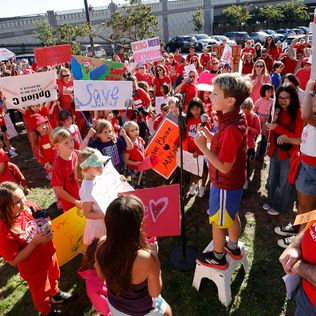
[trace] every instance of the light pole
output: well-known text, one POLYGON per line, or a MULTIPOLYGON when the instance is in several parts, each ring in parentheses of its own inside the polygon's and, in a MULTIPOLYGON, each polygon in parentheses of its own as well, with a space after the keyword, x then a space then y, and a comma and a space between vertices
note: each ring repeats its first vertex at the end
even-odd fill
MULTIPOLYGON (((88 3, 87 0, 84 0, 84 2, 86 17, 87 23, 89 23, 90 24, 90 28, 91 28, 91 23, 90 19, 88 3)), ((90 35, 89 37, 90 39, 90 47, 91 45, 92 56, 94 56, 94 41, 93 36, 90 35)))

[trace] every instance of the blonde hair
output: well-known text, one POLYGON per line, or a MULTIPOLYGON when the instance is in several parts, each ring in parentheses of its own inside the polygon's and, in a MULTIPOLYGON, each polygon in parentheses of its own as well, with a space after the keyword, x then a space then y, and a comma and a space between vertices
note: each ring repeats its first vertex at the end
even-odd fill
POLYGON ((212 84, 218 86, 223 93, 225 98, 230 97, 235 98, 235 107, 239 107, 243 103, 245 99, 249 97, 251 92, 251 85, 250 81, 246 79, 237 73, 226 73, 218 75, 214 78, 212 84))
POLYGON ((62 141, 66 139, 72 138, 72 136, 70 132, 66 128, 62 127, 57 127, 52 131, 50 136, 52 144, 54 145, 58 144, 62 141))
POLYGON ((61 67, 59 71, 59 75, 60 79, 63 73, 64 72, 70 73, 70 70, 69 69, 65 67, 61 67))
POLYGON ((134 121, 129 121, 125 122, 125 123, 123 127, 126 132, 128 135, 129 137, 129 131, 132 126, 134 126, 138 128, 139 130, 139 125, 134 121))
POLYGON ((109 129, 112 130, 112 140, 115 144, 117 141, 117 139, 112 126, 111 122, 105 119, 98 119, 95 123, 94 128, 96 132, 96 134, 98 134, 102 133, 105 129, 109 129))
POLYGON ((257 77, 256 70, 255 71, 256 66, 258 63, 262 63, 263 64, 263 68, 262 75, 264 76, 268 76, 269 74, 268 70, 267 69, 265 61, 263 59, 259 59, 254 63, 251 75, 251 79, 253 80, 257 77))
POLYGON ((241 106, 244 110, 252 112, 253 108, 254 108, 254 104, 252 98, 248 97, 242 104, 241 106))
POLYGON ((77 178, 81 183, 84 177, 82 173, 83 169, 79 165, 92 155, 98 151, 97 149, 96 149, 88 147, 85 148, 79 152, 77 164, 75 169, 77 178))

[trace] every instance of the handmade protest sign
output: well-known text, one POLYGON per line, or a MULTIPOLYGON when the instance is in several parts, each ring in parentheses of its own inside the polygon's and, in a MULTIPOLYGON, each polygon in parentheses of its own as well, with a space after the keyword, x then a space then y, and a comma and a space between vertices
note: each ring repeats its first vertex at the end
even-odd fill
MULTIPOLYGON (((232 51, 231 54, 233 67, 233 71, 238 71, 240 59, 241 57, 241 52, 242 46, 240 45, 232 45, 231 47, 232 51)), ((220 59, 223 54, 224 49, 224 45, 212 45, 212 52, 216 52, 219 60, 220 59)))
MULTIPOLYGON (((184 170, 201 177, 203 173, 204 161, 204 156, 199 156, 196 158, 193 157, 193 154, 187 151, 183 150, 183 168, 184 170)), ((177 166, 181 167, 180 166, 180 153, 178 150, 176 160, 177 158, 177 166)))
POLYGON ((131 99, 132 99, 132 81, 103 81, 81 80, 74 80, 74 99, 76 106, 76 110, 82 111, 93 110, 112 110, 125 109, 125 101, 131 99))
POLYGON ((83 213, 82 209, 78 209, 77 207, 73 207, 73 208, 52 220, 53 242, 56 248, 56 254, 58 259, 59 267, 65 264, 71 260, 83 251, 86 247, 83 243, 83 236, 86 223, 86 219, 83 213))
POLYGON ((8 60, 16 55, 11 51, 5 48, 0 48, 0 60, 3 61, 8 60))
POLYGON ((138 63, 156 60, 161 58, 160 44, 160 40, 159 37, 154 37, 156 38, 152 38, 139 41, 131 43, 132 52, 133 52, 134 61, 138 63))
POLYGON ((9 115, 4 115, 4 118, 3 116, 5 123, 5 125, 7 129, 8 138, 10 139, 15 137, 19 135, 16 130, 13 123, 12 123, 11 119, 9 115))
POLYGON ((105 59, 100 59, 89 57, 73 55, 71 58, 71 69, 74 79, 79 80, 122 80, 123 76, 124 64, 122 63, 104 60, 105 59))
POLYGON ((180 193, 179 184, 171 185, 152 188, 148 188, 120 194, 121 195, 134 195, 141 199, 145 207, 144 212, 144 230, 148 237, 157 236, 157 237, 164 236, 176 236, 180 235, 180 193))
POLYGON ((165 178, 168 179, 176 168, 176 146, 179 139, 179 127, 174 123, 170 120, 166 118, 160 126, 148 145, 146 149, 146 157, 153 155, 158 155, 159 161, 153 168, 156 172, 165 178))
POLYGON ((42 103, 45 103, 49 101, 57 100, 56 81, 56 73, 53 69, 52 71, 44 72, 11 77, 0 78, 0 89, 3 93, 6 99, 6 104, 8 109, 14 109, 42 103))
POLYGON ((104 213, 105 213, 108 206, 114 199, 118 197, 118 193, 132 191, 133 187, 128 183, 124 177, 120 175, 114 167, 109 156, 109 160, 103 169, 102 175, 96 177, 96 183, 92 191, 92 195, 104 213))
POLYGON ((35 48, 34 51, 35 59, 38 66, 41 67, 49 65, 55 65, 63 63, 68 63, 71 61, 71 57, 72 53, 70 44, 65 44, 63 45, 59 45, 40 48, 35 48))

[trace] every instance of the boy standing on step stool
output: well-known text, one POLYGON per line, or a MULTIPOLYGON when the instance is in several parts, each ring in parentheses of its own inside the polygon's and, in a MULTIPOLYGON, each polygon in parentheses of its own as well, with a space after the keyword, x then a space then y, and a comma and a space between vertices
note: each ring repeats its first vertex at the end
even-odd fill
POLYGON ((212 225, 212 233, 214 246, 214 250, 210 252, 199 254, 197 261, 204 265, 221 269, 225 269, 229 266, 226 260, 226 253, 236 260, 241 259, 242 255, 238 245, 238 241, 240 230, 240 221, 238 212, 243 191, 243 186, 245 181, 247 154, 247 126, 246 119, 240 107, 244 100, 250 95, 251 87, 251 83, 236 73, 218 75, 213 81, 213 87, 212 98, 213 110, 217 111, 219 119, 219 128, 213 136, 205 127, 201 127, 195 138, 195 143, 209 161, 209 172, 211 185, 210 194, 209 220, 212 225), (207 140, 211 140, 211 149, 207 148, 207 140), (229 242, 226 242, 226 229, 228 229, 229 242))

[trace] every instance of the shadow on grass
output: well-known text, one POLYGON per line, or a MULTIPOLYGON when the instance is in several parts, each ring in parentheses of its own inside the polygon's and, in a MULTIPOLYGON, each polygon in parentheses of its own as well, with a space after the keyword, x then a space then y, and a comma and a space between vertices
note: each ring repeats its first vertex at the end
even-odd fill
MULTIPOLYGON (((16 274, 17 274, 17 269, 11 266, 7 263, 3 263, 3 264, 0 268, 0 289, 6 286, 7 283, 10 278, 16 274)), ((5 295, 4 292, 1 292, 0 297, 5 297, 10 294, 5 295)), ((13 288, 12 291, 14 290, 13 288)))

